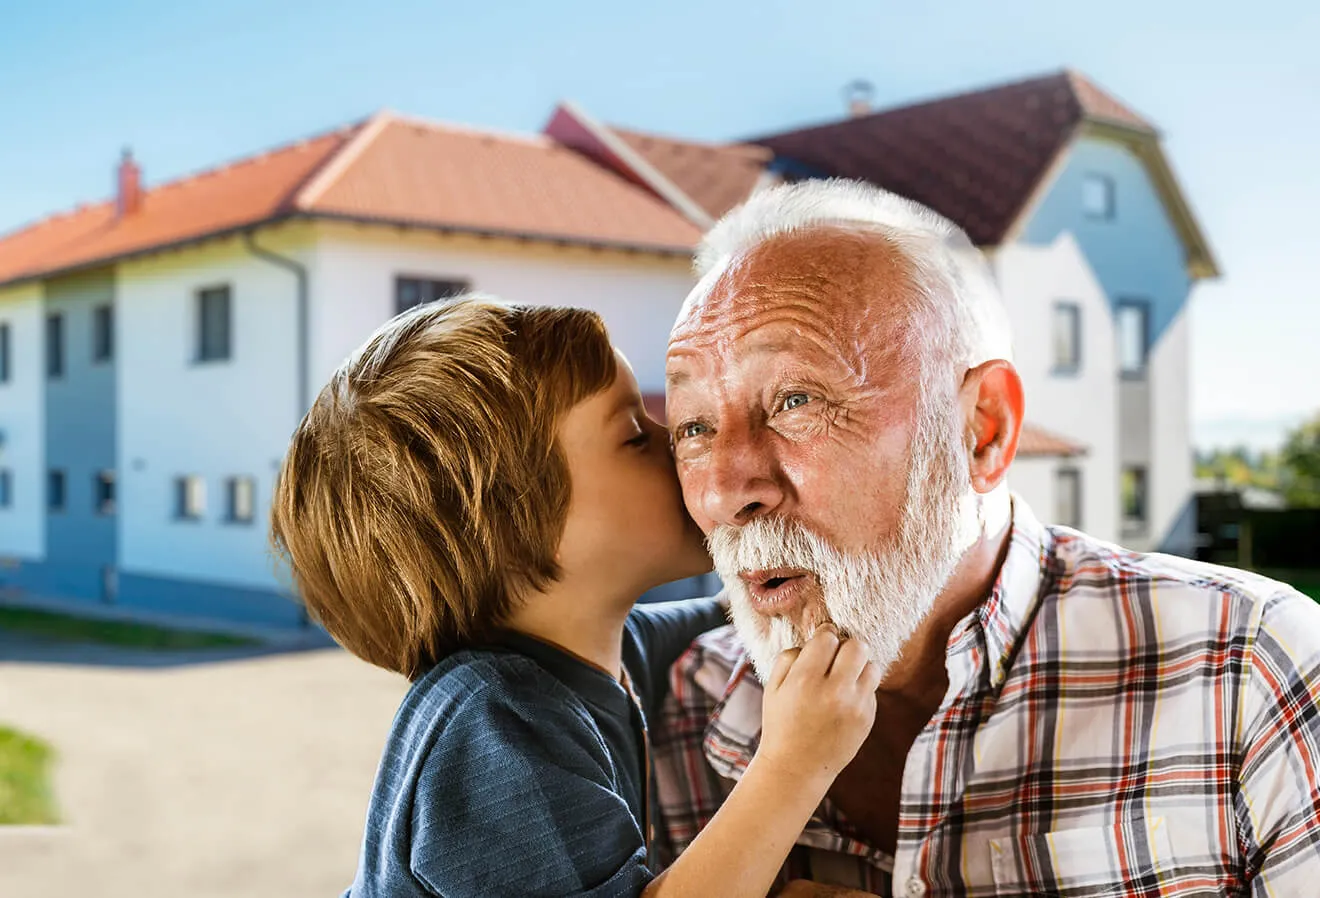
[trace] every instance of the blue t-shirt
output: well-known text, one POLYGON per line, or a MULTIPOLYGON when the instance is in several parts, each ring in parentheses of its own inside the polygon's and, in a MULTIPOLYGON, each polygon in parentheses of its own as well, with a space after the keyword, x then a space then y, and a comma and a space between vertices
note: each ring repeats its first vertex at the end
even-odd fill
POLYGON ((669 667, 698 634, 725 623, 723 610, 713 599, 636 606, 626 622, 622 660, 641 709, 619 682, 600 669, 553 646, 510 631, 490 645, 454 653, 414 683, 401 706, 386 745, 371 798, 359 868, 348 898, 493 898, 497 896, 637 896, 653 877, 647 850, 648 808, 653 808, 646 745, 646 718, 655 719, 667 688, 669 667))

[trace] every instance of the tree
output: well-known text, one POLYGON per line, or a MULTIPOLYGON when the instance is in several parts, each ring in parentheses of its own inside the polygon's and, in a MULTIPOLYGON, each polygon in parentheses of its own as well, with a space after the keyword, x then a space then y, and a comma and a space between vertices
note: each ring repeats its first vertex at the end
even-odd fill
POLYGON ((1304 423, 1288 437, 1280 456, 1281 470, 1285 495, 1290 505, 1296 507, 1320 508, 1320 413, 1304 423))

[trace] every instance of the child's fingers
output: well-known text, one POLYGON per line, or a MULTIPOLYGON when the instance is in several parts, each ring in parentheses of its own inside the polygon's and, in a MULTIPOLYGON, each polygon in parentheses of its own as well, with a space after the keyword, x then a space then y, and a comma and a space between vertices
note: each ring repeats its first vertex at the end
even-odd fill
POLYGON ((798 648, 792 648, 780 652, 776 657, 766 685, 768 690, 776 690, 781 686, 802 650, 798 648))
POLYGON ((862 671, 858 681, 864 690, 868 692, 873 692, 877 690, 883 678, 883 672, 880 666, 872 661, 868 661, 862 671))
POLYGON ((850 638, 842 641, 828 673, 829 679, 850 685, 855 684, 859 679, 868 660, 868 652, 864 643, 854 638, 850 638))
POLYGON ((825 677, 838 649, 840 640, 836 629, 831 623, 819 627, 803 648, 794 668, 799 671, 799 676, 816 679, 825 677))

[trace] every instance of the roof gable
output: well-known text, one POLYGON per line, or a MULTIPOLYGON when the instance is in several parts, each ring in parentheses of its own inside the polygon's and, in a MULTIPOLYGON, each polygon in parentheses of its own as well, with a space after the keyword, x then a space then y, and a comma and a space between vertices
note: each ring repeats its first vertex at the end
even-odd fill
POLYGON ((1186 246, 1189 271, 1196 277, 1218 273, 1210 251, 1160 148, 1158 131, 1144 118, 1076 72, 1066 70, 1054 74, 868 114, 838 122, 755 138, 753 142, 773 150, 785 177, 843 177, 868 181, 924 204, 960 225, 978 246, 994 246, 1009 240, 1042 191, 1048 178, 1079 133, 1099 134, 1131 145, 1149 166, 1186 246))

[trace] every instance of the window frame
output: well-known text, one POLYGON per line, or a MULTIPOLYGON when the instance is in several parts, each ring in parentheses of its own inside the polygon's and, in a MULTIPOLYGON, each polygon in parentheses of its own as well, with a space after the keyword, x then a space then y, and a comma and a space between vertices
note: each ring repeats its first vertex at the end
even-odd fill
POLYGON ((46 482, 46 513, 65 513, 68 508, 68 481, 67 470, 63 468, 48 468, 46 482), (54 501, 55 495, 58 491, 60 501, 57 505, 54 501), (60 484, 58 490, 54 489, 56 483, 60 484))
POLYGON ((103 303, 94 307, 92 317, 92 343, 91 360, 94 365, 110 363, 114 360, 115 339, 114 326, 114 306, 110 303, 103 303))
POLYGON ((226 515, 224 519, 226 523, 238 525, 249 525, 255 522, 256 517, 257 493, 256 478, 248 475, 237 475, 226 478, 225 485, 226 515), (237 515, 237 489, 240 484, 246 484, 249 491, 247 499, 249 508, 245 516, 237 515))
POLYGON ((106 517, 114 516, 117 511, 117 480, 116 471, 109 469, 103 469, 96 472, 93 476, 93 510, 97 516, 106 517), (108 499, 105 488, 108 484, 108 499))
POLYGON ((394 280, 394 314, 399 315, 414 308, 431 303, 453 299, 472 290, 472 279, 453 276, 440 277, 409 274, 396 274, 394 280), (419 285, 419 301, 404 306, 402 297, 404 286, 407 282, 419 285), (439 291, 421 289, 421 285, 428 285, 432 287, 445 284, 447 288, 439 291))
POLYGON ((1082 529, 1083 515, 1083 472, 1081 468, 1071 464, 1065 464, 1055 470, 1055 496, 1054 523, 1078 530, 1082 529), (1065 483, 1071 481, 1073 515, 1072 520, 1062 520, 1059 513, 1061 504, 1060 497, 1065 483))
POLYGON ((1050 372, 1055 375, 1076 375, 1082 372, 1083 356, 1082 334, 1083 330, 1083 315, 1081 303, 1075 300, 1060 299, 1053 302, 1051 309, 1051 344, 1055 354, 1050 372), (1069 363, 1062 363, 1057 356, 1057 347, 1055 329, 1061 312, 1071 312, 1071 336, 1073 360, 1069 363))
POLYGON ((190 474, 184 474, 174 477, 174 520, 182 522, 198 522, 204 519, 206 512, 206 479, 200 475, 190 474), (195 511, 191 508, 189 488, 191 484, 196 484, 198 488, 198 501, 195 511))
POLYGON ((1138 298, 1123 298, 1118 300, 1115 310, 1115 337, 1117 345, 1117 358, 1120 377, 1125 380, 1140 381, 1147 379, 1149 368, 1152 305, 1149 300, 1138 298), (1125 365, 1123 339, 1124 332, 1122 324, 1124 313, 1130 311, 1140 312, 1141 327, 1139 336, 1140 356, 1140 368, 1129 368, 1125 365))
POLYGON ((1112 221, 1116 219, 1116 181, 1111 175, 1101 172, 1088 172, 1083 175, 1082 186, 1081 206, 1084 217, 1091 221, 1112 221), (1103 191, 1104 202, 1102 208, 1091 206, 1089 190, 1093 185, 1100 187, 1103 191))
POLYGON ((234 356, 234 305, 232 284, 224 283, 200 287, 195 290, 194 310, 195 326, 194 364, 218 364, 232 361, 234 356), (213 300, 217 297, 224 297, 224 331, 223 352, 212 345, 216 340, 208 341, 207 316, 206 312, 208 299, 213 300))
POLYGON ((1150 497, 1149 470, 1148 465, 1123 465, 1120 471, 1120 518, 1122 531, 1126 535, 1141 535, 1146 533, 1149 527, 1150 497), (1128 497, 1128 475, 1133 475, 1134 492, 1139 504, 1138 515, 1129 514, 1128 497))
POLYGON ((50 312, 45 316, 44 333, 45 371, 47 380, 63 379, 67 371, 67 362, 65 350, 65 315, 61 312, 50 312))
POLYGON ((11 380, 12 360, 11 356, 12 350, 12 329, 9 321, 2 321, 0 325, 0 384, 8 384, 11 380))

